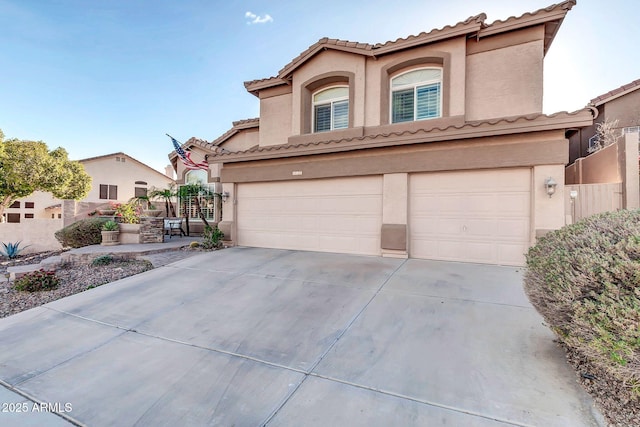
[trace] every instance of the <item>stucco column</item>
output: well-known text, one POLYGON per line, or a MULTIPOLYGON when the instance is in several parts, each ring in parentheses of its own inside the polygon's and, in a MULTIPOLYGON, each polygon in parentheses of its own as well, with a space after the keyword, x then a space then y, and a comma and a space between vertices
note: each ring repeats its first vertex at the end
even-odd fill
POLYGON ((532 221, 532 233, 531 244, 535 243, 535 239, 542 236, 552 230, 559 229, 565 225, 564 177, 564 165, 546 165, 534 167, 532 175, 532 201, 533 209, 531 221, 532 221), (557 183, 556 191, 551 197, 546 193, 545 182, 550 177, 554 179, 557 183))
POLYGON ((396 173, 383 175, 383 205, 381 235, 381 248, 382 256, 408 258, 408 228, 407 224, 408 212, 408 173, 396 173))
POLYGON ((623 207, 626 209, 637 209, 640 205, 639 161, 639 147, 640 135, 637 133, 626 133, 623 143, 624 145, 624 150, 620 150, 623 157, 619 163, 621 163, 623 186, 623 207))
POLYGON ((235 189, 236 187, 234 183, 222 183, 222 194, 228 193, 228 197, 226 201, 222 203, 222 220, 218 225, 219 229, 224 233, 223 241, 228 242, 235 242, 235 216, 236 196, 235 189))

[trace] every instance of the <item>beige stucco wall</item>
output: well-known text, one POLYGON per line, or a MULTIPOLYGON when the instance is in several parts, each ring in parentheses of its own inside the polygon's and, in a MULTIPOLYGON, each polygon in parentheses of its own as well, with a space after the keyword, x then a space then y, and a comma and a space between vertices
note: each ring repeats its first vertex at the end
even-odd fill
MULTIPOLYGON (((541 113, 543 92, 544 26, 537 26, 510 33, 487 37, 477 41, 462 36, 372 58, 364 55, 328 49, 317 53, 293 71, 291 85, 280 85, 259 91, 260 117, 259 146, 278 145, 293 141, 289 138, 308 134, 311 111, 306 86, 331 76, 340 76, 350 82, 350 130, 368 133, 388 133, 400 127, 429 127, 431 122, 435 126, 445 127, 452 124, 427 120, 410 124, 389 125, 389 78, 413 68, 443 64, 443 118, 464 118, 468 121, 541 113)), ((351 132, 347 137, 361 136, 351 132)))
POLYGON ((640 90, 635 90, 635 91, 607 102, 604 107, 605 117, 610 120, 618 120, 618 127, 623 127, 640 126, 640 90))
POLYGON ((257 127, 249 129, 242 130, 237 133, 223 142, 220 146, 222 148, 229 151, 242 151, 247 150, 259 144, 259 131, 257 127))
POLYGON ((291 133, 292 113, 292 97, 291 93, 283 93, 272 96, 261 97, 260 102, 260 119, 259 142, 260 146, 276 145, 286 143, 288 137, 291 133))
POLYGON ((532 216, 532 231, 533 233, 531 241, 535 243, 535 238, 544 235, 547 231, 562 228, 565 224, 564 187, 564 164, 546 165, 536 166, 532 168, 532 205, 533 209, 532 216), (556 192, 550 198, 546 191, 545 182, 550 177, 554 179, 557 183, 556 192))
POLYGON ((61 246, 55 238, 54 233, 63 227, 63 219, 30 219, 28 220, 22 220, 21 223, 0 223, 0 242, 7 243, 14 243, 21 241, 20 247, 25 248, 22 254, 61 249, 61 246))
POLYGON ((115 185, 118 187, 118 202, 126 202, 135 195, 135 186, 146 187, 143 185, 136 185, 135 181, 142 181, 147 182, 147 190, 152 187, 165 188, 172 182, 172 179, 157 171, 142 165, 128 157, 124 162, 120 161, 116 161, 116 157, 124 157, 114 155, 112 156, 82 162, 87 173, 93 178, 92 187, 88 195, 82 201, 91 202, 99 202, 108 203, 110 200, 100 199, 100 184, 115 185))
POLYGON ((607 183, 613 183, 622 182, 622 175, 619 160, 619 143, 606 147, 586 157, 577 159, 575 163, 567 167, 565 174, 567 184, 584 184, 607 183))
POLYGON ((472 54, 467 57, 467 75, 466 120, 478 120, 532 114, 542 112, 543 83, 543 40, 538 40, 518 45, 472 54))

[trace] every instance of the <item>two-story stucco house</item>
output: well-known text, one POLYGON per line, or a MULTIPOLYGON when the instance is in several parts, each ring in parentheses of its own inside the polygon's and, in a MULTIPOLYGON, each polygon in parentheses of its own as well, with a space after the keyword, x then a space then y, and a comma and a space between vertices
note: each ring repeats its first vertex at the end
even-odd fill
MULTIPOLYGON (((376 45, 323 38, 285 65, 276 76, 244 83, 247 91, 260 99, 260 118, 235 122, 232 129, 211 143, 192 138, 184 146, 201 155, 208 154, 209 177, 227 197, 220 227, 235 245, 513 265, 523 265, 525 252, 539 235, 564 225, 563 178, 568 156, 567 130, 592 124, 592 110, 586 109, 572 113, 542 114, 544 58, 566 14, 576 3, 571 0, 524 15, 488 23, 484 13, 453 25, 376 45), (546 184, 551 177, 558 184, 554 195, 548 196, 546 184)), ((173 156, 180 183, 188 173, 173 156)))

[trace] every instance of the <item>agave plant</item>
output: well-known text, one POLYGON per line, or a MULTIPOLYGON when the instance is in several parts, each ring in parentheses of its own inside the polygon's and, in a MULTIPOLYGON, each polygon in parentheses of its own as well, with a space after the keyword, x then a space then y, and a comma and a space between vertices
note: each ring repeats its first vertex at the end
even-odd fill
POLYGON ((17 257, 21 251, 25 249, 30 245, 20 248, 21 241, 17 241, 19 242, 11 243, 2 243, 3 247, 4 245, 4 250, 0 249, 0 254, 9 258, 9 259, 13 259, 17 257))

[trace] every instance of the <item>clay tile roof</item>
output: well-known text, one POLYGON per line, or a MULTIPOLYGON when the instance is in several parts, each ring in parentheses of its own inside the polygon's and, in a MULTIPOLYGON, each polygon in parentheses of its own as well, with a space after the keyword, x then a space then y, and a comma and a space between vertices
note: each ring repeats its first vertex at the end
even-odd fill
MULTIPOLYGON (((248 118, 232 122, 232 128, 228 130, 220 136, 211 142, 194 137, 192 137, 185 142, 182 146, 188 149, 194 146, 198 146, 207 150, 217 152, 224 150, 220 148, 216 149, 216 148, 241 130, 259 127, 259 118, 248 118)), ((177 156, 174 150, 169 154, 169 158, 173 158, 177 156)))
POLYGON ((448 25, 441 28, 406 37, 380 43, 374 45, 338 39, 322 38, 310 46, 280 70, 277 76, 245 82, 245 88, 256 96, 259 90, 280 85, 288 84, 292 72, 322 50, 330 49, 374 57, 428 43, 462 35, 473 34, 483 37, 533 25, 545 24, 545 31, 544 52, 546 53, 558 30, 567 12, 576 4, 576 0, 568 0, 533 12, 529 12, 517 17, 512 16, 504 20, 497 20, 490 24, 485 23, 487 16, 483 13, 468 18, 452 26, 448 25))
POLYGON ((544 24, 545 28, 544 53, 546 54, 567 12, 573 8, 576 4, 576 0, 568 0, 563 2, 546 7, 533 12, 528 12, 518 17, 512 16, 504 20, 497 20, 483 28, 479 35, 481 37, 504 32, 535 25, 544 24))
POLYGON ((237 121, 232 122, 234 128, 240 129, 255 127, 259 126, 259 118, 250 118, 248 119, 244 119, 237 121))
POLYGON ((589 104, 591 105, 598 106, 609 101, 633 91, 640 89, 640 79, 624 85, 618 88, 614 89, 591 100, 589 104))
POLYGON ((364 54, 371 51, 373 47, 373 45, 337 39, 331 39, 323 37, 300 54, 282 69, 278 72, 278 77, 282 79, 286 78, 290 73, 300 65, 305 62, 320 51, 327 49, 332 49, 355 53, 364 54))
POLYGON ((208 158, 212 161, 216 158, 223 162, 282 157, 279 153, 294 152, 298 155, 314 154, 322 147, 333 147, 330 151, 342 151, 366 148, 374 148, 380 146, 397 145, 398 138, 403 138, 411 143, 422 143, 432 141, 442 141, 512 133, 517 132, 553 129, 559 129, 565 127, 575 127, 577 123, 581 125, 591 124, 597 111, 593 108, 585 108, 574 112, 560 112, 549 115, 539 114, 492 119, 447 126, 443 128, 437 127, 426 129, 408 130, 337 139, 323 140, 260 147, 256 146, 244 151, 230 152, 217 152, 208 158))
POLYGON ((422 32, 417 35, 411 35, 405 38, 399 38, 395 40, 377 44, 374 46, 376 55, 382 54, 388 51, 394 51, 400 48, 405 48, 420 44, 426 43, 441 39, 468 33, 469 27, 472 27, 471 32, 479 30, 487 16, 483 13, 472 16, 463 21, 459 22, 453 26, 447 25, 439 29, 434 29, 428 32, 422 32))

